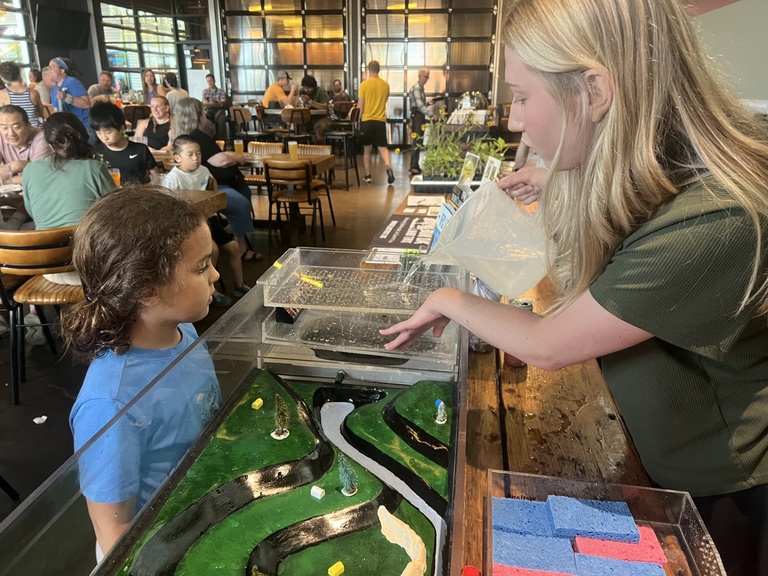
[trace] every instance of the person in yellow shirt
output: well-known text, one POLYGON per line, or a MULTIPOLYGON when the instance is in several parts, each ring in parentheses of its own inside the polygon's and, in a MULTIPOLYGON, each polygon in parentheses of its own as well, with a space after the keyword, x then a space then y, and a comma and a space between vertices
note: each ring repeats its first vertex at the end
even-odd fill
MULTIPOLYGON (((286 71, 278 72, 276 82, 269 86, 264 94, 263 103, 264 108, 283 108, 290 103, 292 105, 297 92, 297 84, 291 82, 292 79, 286 71), (288 93, 285 92, 288 88, 288 93)), ((282 124, 279 115, 265 116, 265 125, 271 125, 282 124)))
POLYGON ((377 146, 380 154, 385 163, 389 184, 394 183, 395 179, 390 163, 390 155, 387 147, 386 120, 386 108, 390 91, 389 84, 379 77, 380 65, 378 61, 372 59, 367 66, 369 77, 361 83, 357 105, 361 114, 361 141, 364 146, 364 182, 372 183, 371 170, 371 157, 373 145, 377 146))

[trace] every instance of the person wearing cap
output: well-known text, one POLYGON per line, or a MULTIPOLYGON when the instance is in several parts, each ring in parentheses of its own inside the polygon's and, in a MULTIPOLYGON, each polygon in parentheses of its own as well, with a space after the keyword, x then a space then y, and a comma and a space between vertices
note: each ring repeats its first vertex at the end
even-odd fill
POLYGON ((277 75, 277 81, 266 90, 263 100, 263 106, 269 109, 272 102, 278 102, 280 108, 284 108, 287 105, 292 103, 296 95, 297 85, 291 82, 292 79, 286 71, 280 71, 277 75), (287 94, 285 89, 289 87, 287 94))
POLYGON ((56 57, 49 61, 49 70, 54 83, 51 92, 51 103, 54 109, 60 112, 71 112, 83 123, 92 139, 95 143, 96 137, 90 127, 89 120, 90 98, 84 85, 76 78, 72 76, 73 63, 66 58, 56 57))

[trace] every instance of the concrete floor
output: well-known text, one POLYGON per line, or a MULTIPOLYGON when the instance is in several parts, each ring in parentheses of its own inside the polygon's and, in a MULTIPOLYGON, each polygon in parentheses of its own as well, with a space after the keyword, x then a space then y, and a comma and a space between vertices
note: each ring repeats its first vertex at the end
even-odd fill
MULTIPOLYGON (((21 386, 21 406, 13 406, 11 400, 9 346, 8 336, 0 338, 0 474, 20 493, 22 500, 27 497, 51 475, 72 453, 72 439, 68 421, 69 412, 75 400, 87 367, 75 363, 66 355, 53 356, 46 346, 27 347, 27 382, 21 386), (33 418, 46 415, 48 421, 39 425, 33 423, 33 418)), ((410 190, 408 171, 410 154, 397 155, 392 153, 392 166, 397 179, 393 185, 387 185, 384 164, 378 156, 373 157, 373 184, 362 183, 362 156, 359 155, 361 186, 357 188, 352 170, 350 190, 343 190, 343 166, 337 169, 336 180, 331 192, 338 227, 333 228, 327 205, 323 205, 326 228, 326 242, 322 241, 318 233, 318 247, 364 249, 387 218, 402 201, 410 190)), ((244 264, 245 283, 252 285, 281 253, 281 249, 273 245, 272 254, 261 262, 244 264)), ((0 522, 18 506, 0 490, 0 522)), ((198 332, 202 332, 227 310, 211 308, 210 315, 197 324, 198 332)), ((268 250, 266 232, 257 232, 252 239, 255 248, 266 255, 268 250)), ((253 198, 257 216, 266 218, 267 209, 266 195, 253 198)), ((308 233, 300 239, 301 245, 312 245, 312 240, 308 233)), ((229 272, 221 265, 224 280, 229 272)))

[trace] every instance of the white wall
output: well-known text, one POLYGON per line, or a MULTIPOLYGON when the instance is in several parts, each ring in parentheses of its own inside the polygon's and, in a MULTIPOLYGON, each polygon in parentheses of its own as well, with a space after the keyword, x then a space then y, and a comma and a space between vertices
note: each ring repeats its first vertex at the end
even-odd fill
POLYGON ((700 16, 695 19, 700 27, 704 44, 720 69, 726 76, 732 89, 738 97, 751 99, 768 100, 768 0, 742 0, 700 16))

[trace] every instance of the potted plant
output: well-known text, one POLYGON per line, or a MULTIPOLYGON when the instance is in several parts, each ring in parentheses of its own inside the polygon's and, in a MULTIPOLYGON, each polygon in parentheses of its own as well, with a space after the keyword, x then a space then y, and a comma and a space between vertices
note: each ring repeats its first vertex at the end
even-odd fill
POLYGON ((489 156, 503 159, 508 145, 502 138, 495 139, 485 136, 472 138, 469 134, 474 124, 469 120, 462 125, 447 124, 448 116, 445 109, 441 109, 439 115, 426 124, 424 138, 415 133, 411 134, 415 148, 422 151, 421 171, 422 175, 413 177, 412 182, 415 191, 442 193, 444 188, 449 193, 458 179, 467 151, 476 154, 480 159, 477 169, 477 174, 482 174, 489 156), (446 182, 442 186, 435 182, 446 182))

